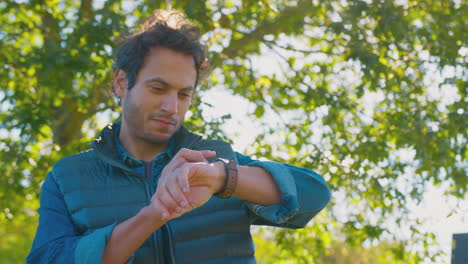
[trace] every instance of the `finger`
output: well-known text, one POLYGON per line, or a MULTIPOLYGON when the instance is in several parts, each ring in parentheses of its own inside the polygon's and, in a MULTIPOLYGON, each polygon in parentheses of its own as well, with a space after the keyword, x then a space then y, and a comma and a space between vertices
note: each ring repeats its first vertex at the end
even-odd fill
POLYGON ((165 167, 163 171, 167 172, 171 172, 178 168, 184 164, 188 161, 181 157, 174 157, 165 167))
POLYGON ((163 221, 168 221, 179 216, 189 210, 184 208, 180 213, 178 212, 169 210, 159 198, 154 195, 151 200, 151 204, 152 208, 156 211, 157 215, 158 218, 163 221))
POLYGON ((185 164, 185 165, 179 168, 174 172, 177 176, 176 178, 177 182, 181 189, 183 193, 188 193, 190 189, 189 179, 191 170, 192 164, 185 164))
POLYGON ((160 190, 156 195, 159 200, 164 206, 168 211, 170 215, 171 214, 177 211, 177 209, 179 206, 178 202, 173 199, 173 198, 167 189, 168 188, 163 188, 163 190, 160 190))
POLYGON ((163 194, 162 188, 158 188, 157 192, 151 197, 151 204, 150 206, 154 209, 157 214, 156 216, 161 220, 164 221, 168 221, 179 216, 189 210, 186 209, 188 208, 181 208, 180 206, 179 210, 171 208, 171 206, 167 206, 167 204, 170 204, 168 197, 166 194, 163 194))
POLYGON ((167 189, 173 200, 178 202, 180 208, 181 206, 182 208, 187 206, 188 202, 184 194, 183 189, 178 182, 178 178, 183 178, 183 176, 181 176, 177 175, 176 177, 172 177, 170 181, 169 183, 168 181, 167 189))
POLYGON ((184 159, 189 162, 205 162, 207 161, 205 156, 212 157, 216 156, 216 152, 208 150, 194 150, 182 148, 176 155, 175 157, 180 157, 184 159))
POLYGON ((208 156, 208 158, 213 157, 217 154, 213 151, 205 150, 200 151, 183 148, 182 149, 177 152, 177 153, 169 163, 164 169, 164 171, 170 172, 178 168, 184 164, 188 162, 207 162, 207 160, 205 156, 208 156))
POLYGON ((206 159, 213 158, 216 156, 216 152, 211 150, 199 150, 199 152, 201 152, 206 159))
POLYGON ((168 219, 170 214, 168 209, 164 206, 163 202, 160 201, 159 198, 155 197, 154 199, 159 206, 156 208, 154 209, 157 210, 160 214, 161 221, 162 220, 166 220, 168 219))

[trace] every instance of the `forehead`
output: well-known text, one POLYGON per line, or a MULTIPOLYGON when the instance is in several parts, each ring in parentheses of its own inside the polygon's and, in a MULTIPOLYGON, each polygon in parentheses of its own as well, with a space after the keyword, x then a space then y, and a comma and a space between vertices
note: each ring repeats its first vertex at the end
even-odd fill
POLYGON ((157 47, 151 49, 145 57, 144 63, 137 76, 137 81, 143 81, 154 78, 161 78, 168 82, 171 86, 180 87, 194 86, 196 81, 196 69, 194 60, 192 56, 163 47, 157 47))

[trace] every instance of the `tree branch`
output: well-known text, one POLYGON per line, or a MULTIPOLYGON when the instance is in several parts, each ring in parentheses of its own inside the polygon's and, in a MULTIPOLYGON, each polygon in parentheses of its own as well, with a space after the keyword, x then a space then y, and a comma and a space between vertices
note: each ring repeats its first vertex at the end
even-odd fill
POLYGON ((78 12, 78 22, 83 22, 83 23, 87 22, 93 17, 92 0, 82 0, 81 3, 80 8, 78 12))
MULTIPOLYGON (((242 38, 231 40, 229 45, 220 52, 227 58, 241 57, 246 55, 247 51, 244 47, 255 41, 262 40, 263 36, 272 34, 276 35, 285 31, 283 27, 285 26, 290 27, 289 23, 284 22, 295 18, 303 22, 303 18, 307 15, 311 14, 315 8, 308 0, 301 1, 295 6, 289 6, 283 9, 276 18, 267 21, 263 21, 258 24, 257 28, 249 33, 243 34, 242 38)), ((212 62, 215 67, 221 65, 222 61, 220 60, 216 60, 212 62)), ((293 33, 294 29, 289 31, 293 33)), ((301 29, 296 29, 300 31, 301 29)))
POLYGON ((289 45, 285 46, 277 44, 275 41, 270 41, 263 38, 262 41, 266 44, 274 45, 275 46, 282 49, 291 51, 298 52, 305 54, 321 53, 325 54, 334 55, 340 55, 332 52, 328 52, 320 50, 307 50, 294 48, 294 47, 289 45))

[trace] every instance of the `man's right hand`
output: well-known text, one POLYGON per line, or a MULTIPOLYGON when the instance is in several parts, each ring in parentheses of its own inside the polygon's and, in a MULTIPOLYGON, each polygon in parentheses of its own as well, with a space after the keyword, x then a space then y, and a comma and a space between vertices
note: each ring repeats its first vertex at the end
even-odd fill
POLYGON ((167 221, 177 217, 200 206, 210 199, 212 195, 212 190, 206 186, 190 186, 187 172, 184 165, 191 163, 207 163, 207 159, 215 157, 216 153, 214 151, 204 150, 199 151, 186 149, 181 149, 168 164, 163 170, 160 177, 156 191, 152 198, 150 207, 154 210, 156 217, 161 218, 157 220, 167 221))

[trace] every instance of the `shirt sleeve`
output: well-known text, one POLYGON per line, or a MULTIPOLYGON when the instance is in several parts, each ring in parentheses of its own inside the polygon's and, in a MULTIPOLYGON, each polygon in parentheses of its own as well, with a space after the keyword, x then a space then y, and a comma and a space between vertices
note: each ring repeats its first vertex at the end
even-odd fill
POLYGON ((278 226, 290 228, 302 228, 318 213, 326 206, 330 200, 331 196, 330 190, 322 177, 311 170, 277 162, 253 160, 251 157, 236 153, 239 165, 259 167, 269 172, 280 190, 281 196, 281 203, 275 205, 265 206, 253 203, 245 202, 250 211, 253 224, 264 225, 278 226))
POLYGON ((30 252, 27 258, 27 263, 101 263, 103 251, 109 239, 116 224, 97 229, 90 233, 85 235, 80 235, 72 221, 62 195, 57 184, 50 172, 42 186, 42 190, 40 199, 39 218, 39 223, 34 241, 30 252))

